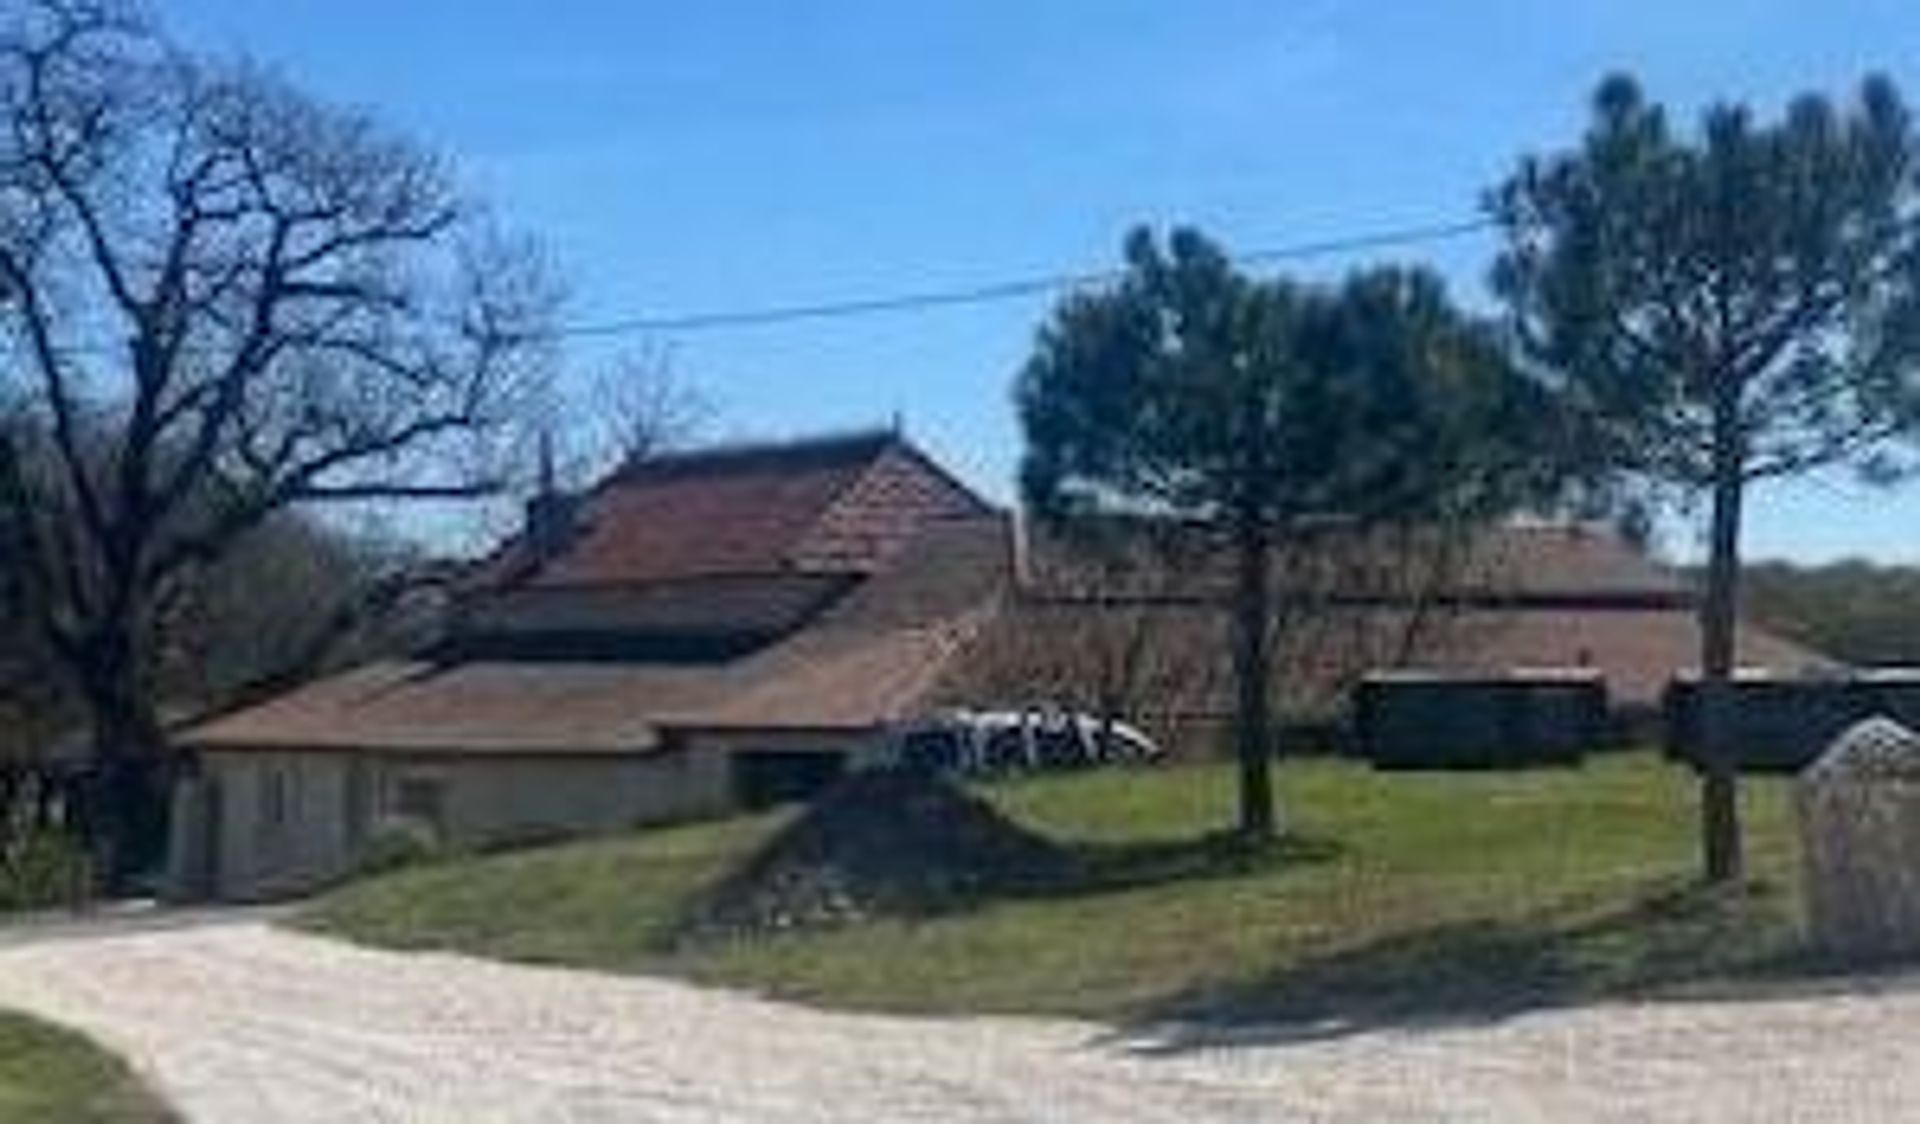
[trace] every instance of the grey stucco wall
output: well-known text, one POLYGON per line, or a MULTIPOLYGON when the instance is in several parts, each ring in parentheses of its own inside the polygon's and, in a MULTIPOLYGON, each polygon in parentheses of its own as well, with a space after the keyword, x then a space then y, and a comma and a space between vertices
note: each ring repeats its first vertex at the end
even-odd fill
POLYGON ((305 892, 349 873, 382 824, 401 813, 401 791, 407 783, 438 787, 437 833, 451 846, 474 847, 598 832, 719 814, 731 807, 725 754, 683 751, 642 756, 443 754, 386 755, 334 750, 245 751, 203 753, 200 778, 184 789, 176 803, 175 868, 170 879, 177 896, 251 901, 305 892))
POLYGON ((358 780, 351 755, 328 753, 252 753, 204 757, 199 775, 176 795, 171 881, 178 895, 249 899, 279 896, 336 877, 345 870, 352 853, 349 841, 355 826, 346 814, 350 782, 358 780))
POLYGON ((183 786, 176 801, 173 866, 169 879, 174 897, 258 900, 304 893, 350 873, 382 826, 403 813, 402 788, 428 786, 437 793, 436 829, 441 840, 455 847, 478 847, 558 838, 723 815, 737 808, 732 761, 737 752, 835 752, 847 754, 849 768, 869 762, 883 744, 876 734, 803 731, 690 732, 675 749, 643 755, 365 752, 346 750, 203 750, 200 779, 183 786))
POLYGON ((643 757, 509 758, 395 758, 380 761, 384 811, 395 811, 396 788, 403 778, 442 778, 446 799, 441 829, 450 844, 478 845, 608 830, 718 815, 729 809, 725 761, 715 754, 681 751, 643 757))

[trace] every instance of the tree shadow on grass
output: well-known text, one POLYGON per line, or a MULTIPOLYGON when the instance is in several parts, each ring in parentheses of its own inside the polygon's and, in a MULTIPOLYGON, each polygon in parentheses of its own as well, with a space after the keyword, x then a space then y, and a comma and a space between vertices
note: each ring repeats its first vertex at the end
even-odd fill
POLYGON ((1472 920, 1401 933, 1293 965, 1264 976, 1176 996, 1141 1012, 1112 1037, 1127 1050, 1152 1055, 1237 1045, 1271 1044, 1336 1037, 1384 1027, 1433 1027, 1493 1023, 1528 1011, 1619 998, 1767 999, 1816 990, 1857 991, 1891 986, 1890 977, 1846 975, 1844 966, 1821 960, 1806 949, 1792 920, 1786 893, 1762 884, 1736 892, 1677 885, 1649 895, 1624 908, 1569 921, 1551 916, 1472 920))
POLYGON ((1164 884, 1266 875, 1283 868, 1330 862, 1341 857, 1346 849, 1336 841, 1296 836, 1252 843, 1235 833, 1223 832, 1191 837, 1112 843, 1076 843, 1063 847, 1071 859, 1066 877, 1038 889, 1048 897, 1094 895, 1148 888, 1164 884))

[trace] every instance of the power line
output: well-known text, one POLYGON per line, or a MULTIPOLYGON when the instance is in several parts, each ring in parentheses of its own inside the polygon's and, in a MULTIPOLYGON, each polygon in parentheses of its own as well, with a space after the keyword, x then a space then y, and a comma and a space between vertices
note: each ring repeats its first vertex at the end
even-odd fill
MULTIPOLYGON (((617 319, 562 327, 557 334, 575 338, 602 337, 641 333, 681 333, 896 313, 950 306, 988 303, 1114 281, 1124 275, 1124 269, 1111 269, 1043 275, 959 288, 931 290, 836 301, 617 319)), ((1230 260, 1245 265, 1289 261, 1453 239, 1490 229, 1495 221, 1484 217, 1452 222, 1393 228, 1374 232, 1265 248, 1230 255, 1230 260)))
MULTIPOLYGON (((1124 268, 1112 268, 1034 276, 959 288, 930 290, 836 301, 654 316, 641 316, 560 326, 552 334, 568 338, 590 338, 652 333, 667 334, 765 326, 802 321, 842 319, 1002 301, 1112 282, 1126 275, 1124 268)), ((1370 232, 1256 249, 1228 255, 1229 260, 1243 266, 1300 260, 1455 239, 1493 228, 1496 224, 1492 218, 1478 217, 1451 222, 1399 227, 1370 232)), ((73 354, 111 354, 119 349, 107 344, 76 344, 62 349, 73 354)))

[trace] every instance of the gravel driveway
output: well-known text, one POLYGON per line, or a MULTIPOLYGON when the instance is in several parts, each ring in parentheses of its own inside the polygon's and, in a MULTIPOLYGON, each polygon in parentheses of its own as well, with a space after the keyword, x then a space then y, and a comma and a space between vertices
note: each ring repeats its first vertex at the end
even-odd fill
POLYGON ((1764 1001, 1602 1007, 1526 1015, 1490 1025, 1204 1046, 1152 1038, 1121 1039, 1091 1025, 1006 1019, 914 1020, 825 1013, 662 981, 493 964, 449 955, 408 955, 358 949, 242 917, 146 931, 62 932, 0 946, 0 1002, 82 1028, 132 1059, 192 1121, 263 1123, 302 1121, 1014 1121, 1477 1120, 1895 1120, 1920 1118, 1920 984, 1908 982, 1867 993, 1764 1001))

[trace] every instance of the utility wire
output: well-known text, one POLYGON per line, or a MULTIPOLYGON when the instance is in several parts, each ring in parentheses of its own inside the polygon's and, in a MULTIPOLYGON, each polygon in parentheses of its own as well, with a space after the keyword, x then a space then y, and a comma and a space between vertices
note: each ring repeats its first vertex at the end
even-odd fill
MULTIPOLYGON (((765 326, 804 321, 833 320, 994 302, 1112 282, 1125 276, 1124 268, 1113 267, 1097 270, 1040 275, 961 288, 929 290, 828 302, 654 316, 642 316, 558 326, 551 335, 567 338, 598 338, 637 334, 670 334, 765 326)), ((1244 266, 1290 261, 1455 239, 1490 229, 1497 224, 1491 218, 1479 217, 1452 222, 1399 227, 1358 234, 1268 247, 1228 255, 1228 260, 1244 266)), ((76 344, 62 349, 73 354, 110 354, 118 350, 107 344, 76 344)))
MULTIPOLYGON (((1124 275, 1124 269, 1110 269, 1036 276, 960 288, 931 290, 827 302, 653 316, 642 316, 564 326, 556 334, 574 338, 605 337, 639 333, 678 333, 770 325, 800 321, 837 319, 994 302, 1115 281, 1124 275)), ((1453 239, 1490 229, 1495 221, 1484 217, 1453 222, 1394 228, 1368 233, 1264 248, 1230 255, 1230 260, 1245 265, 1289 261, 1453 239)))

